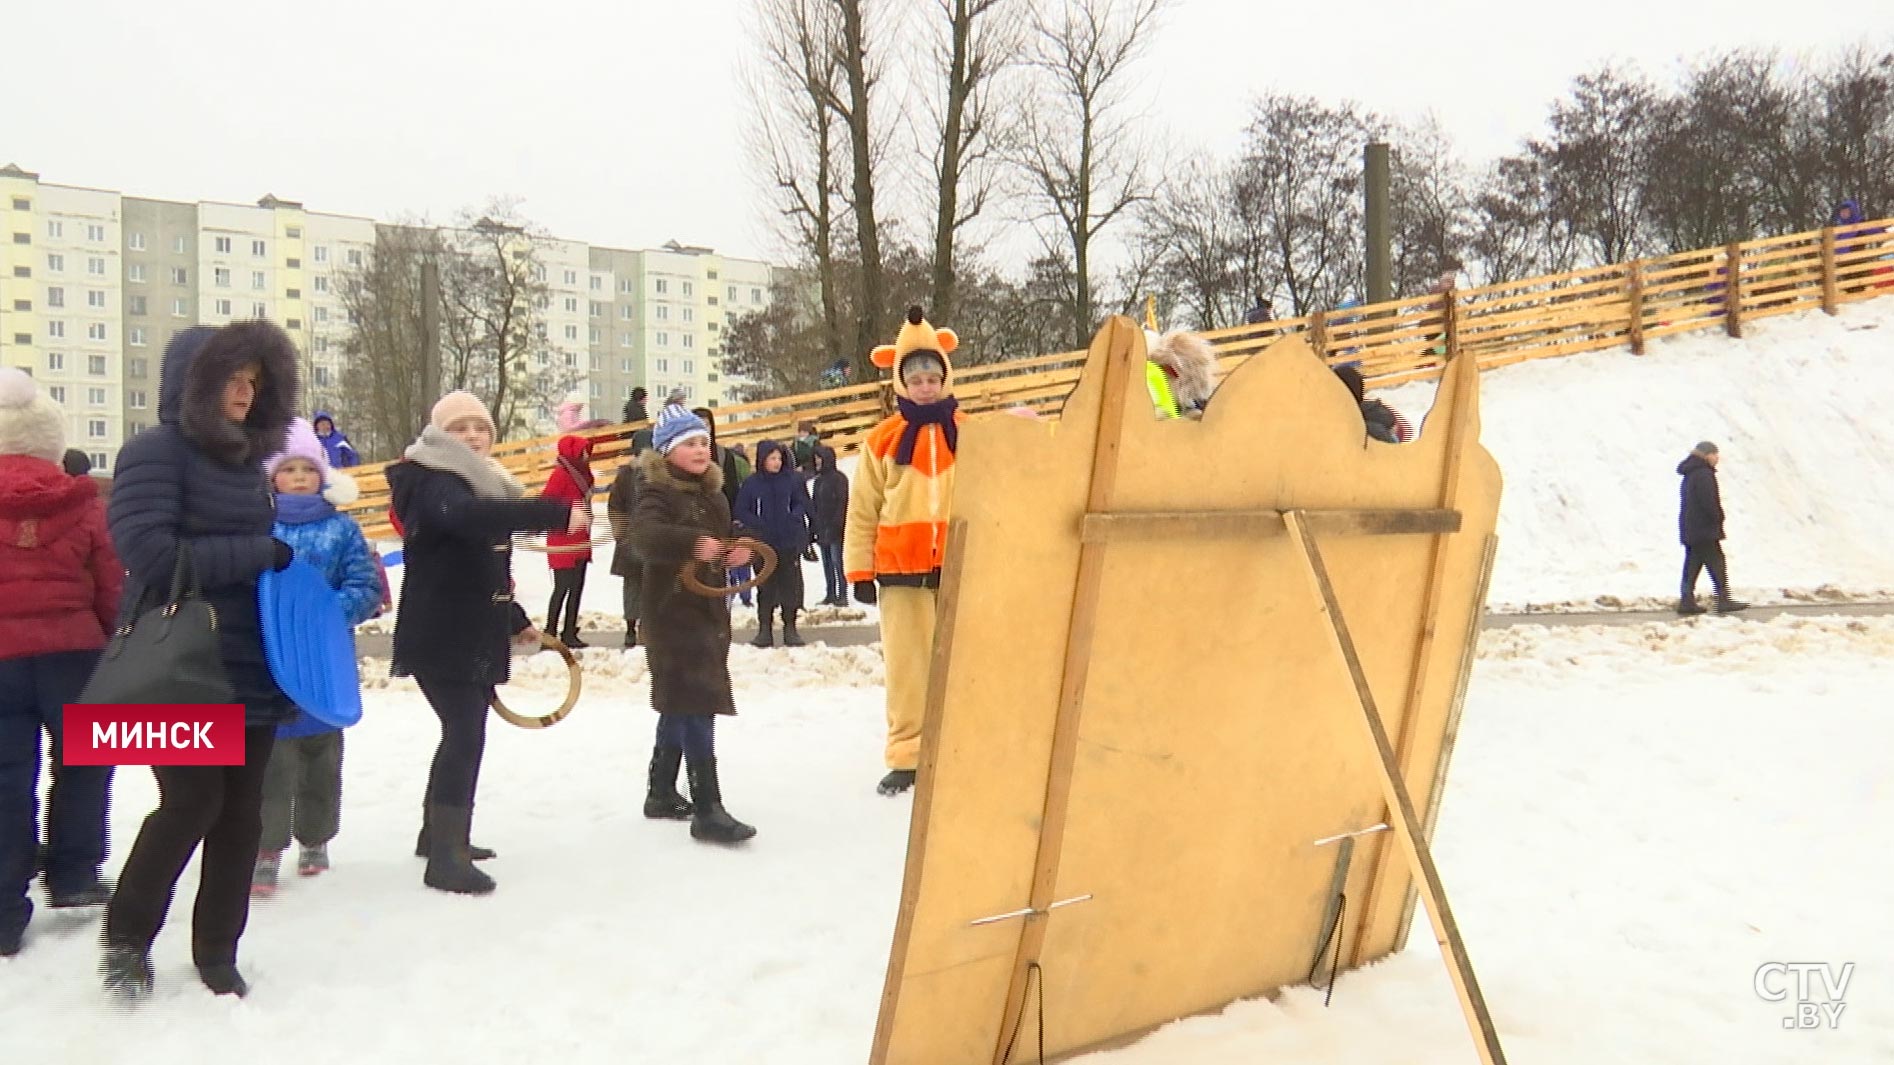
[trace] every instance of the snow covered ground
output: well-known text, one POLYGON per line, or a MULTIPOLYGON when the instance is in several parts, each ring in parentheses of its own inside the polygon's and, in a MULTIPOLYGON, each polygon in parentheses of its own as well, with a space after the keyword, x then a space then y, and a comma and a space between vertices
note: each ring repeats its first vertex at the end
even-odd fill
MULTIPOLYGON (((424 890, 409 848, 435 726, 412 684, 370 676, 367 718, 348 734, 345 817, 332 872, 255 906, 242 957, 255 991, 244 1003, 210 997, 188 968, 189 872, 157 949, 158 997, 131 1015, 102 1010, 95 987, 96 920, 41 911, 21 956, 0 964, 0 1060, 151 1065, 243 1065, 285 1054, 354 1065, 451 1060, 523 1062, 764 1061, 794 1065, 866 1060, 898 895, 909 800, 876 797, 882 715, 873 648, 760 652, 739 646, 732 653, 741 716, 719 724, 728 805, 762 834, 743 852, 694 845, 681 824, 645 822, 637 809, 652 723, 639 651, 586 650, 589 696, 568 721, 540 733, 493 726, 476 836, 499 849, 494 897, 468 900, 424 890)), ((1652 626, 1501 630, 1485 635, 1436 845, 1437 858, 1511 1061, 1549 1065, 1632 1062, 1881 1062, 1894 1052, 1894 912, 1884 902, 1889 860, 1880 842, 1894 810, 1885 757, 1894 739, 1885 693, 1894 682, 1894 619, 1783 619, 1761 623, 1719 618, 1652 626), (1752 977, 1766 961, 1857 963, 1839 1029, 1783 1031, 1784 1004, 1759 1000, 1752 977)), ((1475 1059, 1423 917, 1410 951, 1340 981, 1332 1008, 1305 988, 1168 1027, 1135 1046, 1090 1058, 1102 1065, 1186 1062, 1464 1063, 1475 1059)), ((123 770, 114 800, 116 862, 155 795, 147 773, 123 770)), ((524 706, 552 702, 561 682, 539 659, 509 691, 524 706)))
MULTIPOLYGON (((0 962, 0 1062, 247 1065, 281 1056, 364 1065, 411 1061, 836 1063, 867 1059, 897 903, 911 800, 875 796, 883 728, 878 647, 759 651, 739 645, 730 654, 741 715, 718 725, 728 806, 761 834, 736 853, 694 844, 681 824, 645 822, 639 808, 653 724, 642 651, 582 651, 587 696, 568 721, 542 732, 492 725, 475 835, 500 850, 495 896, 471 900, 424 890, 410 847, 436 723, 412 685, 365 659, 366 719, 348 733, 344 814, 333 871, 255 906, 242 960, 255 992, 243 1003, 210 997, 189 968, 190 869, 156 953, 159 995, 132 1014, 103 1010, 95 984, 97 915, 39 912, 20 957, 0 962)), ((1894 816, 1887 752, 1894 747, 1894 618, 1826 617, 1549 629, 1530 625, 1484 633, 1435 846, 1436 859, 1512 1062, 1861 1063, 1894 1061, 1894 925, 1885 827, 1894 816), (1790 1004, 1759 998, 1754 975, 1767 962, 1856 964, 1836 1029, 1785 1031, 1790 1004)), ((1886 530, 1893 515, 1894 299, 1825 317, 1758 323, 1741 345, 1710 335, 1655 343, 1645 358, 1610 353, 1530 364, 1485 376, 1485 439, 1506 471, 1496 605, 1655 601, 1675 589, 1675 462, 1701 437, 1722 445, 1733 573, 1739 592, 1864 598, 1894 587, 1886 530)), ((1084 1059, 1102 1065, 1321 1062, 1342 1065, 1476 1061, 1423 914, 1407 952, 1340 980, 1332 1007, 1305 988, 1170 1026, 1129 1047, 1084 1059)), ((112 874, 156 794, 148 773, 124 769, 114 793, 112 874)), ((553 655, 518 660, 508 703, 529 712, 555 704, 566 678, 553 655)), ((583 602, 595 624, 617 619, 619 586, 601 549, 583 602)), ((518 557, 519 598, 537 617, 551 587, 541 558, 518 557)), ((1426 409, 1431 385, 1390 395, 1411 416, 1426 409)), ((810 623, 874 620, 872 609, 815 612, 810 623)), ((804 564, 810 600, 820 596, 820 567, 804 564)))

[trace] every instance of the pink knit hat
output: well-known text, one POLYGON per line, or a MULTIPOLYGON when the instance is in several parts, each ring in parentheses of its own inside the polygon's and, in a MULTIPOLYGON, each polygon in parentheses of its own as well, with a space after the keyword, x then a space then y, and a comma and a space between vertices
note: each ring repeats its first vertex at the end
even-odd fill
POLYGON ((326 452, 309 421, 299 417, 292 420, 288 429, 283 450, 272 456, 264 463, 264 471, 267 477, 273 477, 279 466, 288 459, 306 459, 317 467, 324 485, 331 483, 331 471, 326 452))
POLYGON ((486 423, 490 434, 494 432, 494 421, 485 404, 472 393, 464 390, 457 390, 442 397, 433 407, 430 416, 430 423, 437 429, 444 431, 454 422, 467 417, 475 417, 486 423))

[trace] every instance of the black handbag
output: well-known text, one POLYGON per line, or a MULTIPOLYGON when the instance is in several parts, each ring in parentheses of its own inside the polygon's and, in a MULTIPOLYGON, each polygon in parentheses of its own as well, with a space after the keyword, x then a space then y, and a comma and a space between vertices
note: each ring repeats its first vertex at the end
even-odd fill
POLYGON ((236 701, 223 663, 214 608, 203 597, 196 578, 189 548, 180 540, 168 598, 161 604, 147 608, 149 590, 134 605, 131 621, 114 632, 77 702, 83 704, 229 704, 236 701))

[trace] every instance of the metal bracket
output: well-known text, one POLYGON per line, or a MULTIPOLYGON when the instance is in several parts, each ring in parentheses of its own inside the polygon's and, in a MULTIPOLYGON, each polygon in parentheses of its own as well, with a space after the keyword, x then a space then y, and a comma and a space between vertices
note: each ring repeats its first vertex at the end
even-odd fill
POLYGON ((1045 909, 1025 908, 970 921, 969 926, 979 926, 996 923, 1012 919, 1045 916, 1054 910, 1093 899, 1095 895, 1089 894, 1051 903, 1045 909))

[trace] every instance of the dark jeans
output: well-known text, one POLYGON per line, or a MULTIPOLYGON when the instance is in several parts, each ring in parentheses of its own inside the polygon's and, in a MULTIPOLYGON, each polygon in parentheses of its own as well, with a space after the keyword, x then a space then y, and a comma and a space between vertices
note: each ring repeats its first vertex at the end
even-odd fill
POLYGON ((779 550, 778 567, 767 582, 757 588, 758 627, 768 624, 774 610, 781 610, 785 626, 793 623, 797 612, 803 608, 804 589, 800 555, 779 550))
POLYGON ((415 679, 440 721, 442 734, 431 766, 427 798, 428 803, 468 809, 473 806, 486 735, 486 727, 493 690, 490 686, 454 679, 416 674, 415 679))
POLYGON ((844 601, 848 598, 849 588, 845 576, 843 557, 843 543, 839 540, 822 540, 818 544, 825 580, 825 597, 839 601, 844 601))
POLYGON ((548 609, 545 630, 549 635, 569 636, 577 634, 581 600, 589 562, 581 561, 571 567, 553 570, 554 582, 548 609), (560 613, 563 605, 564 611, 564 627, 560 627, 560 613))
POLYGON ((1685 601, 1694 600, 1696 586, 1701 572, 1707 568, 1709 572, 1713 589, 1719 599, 1726 598, 1728 594, 1726 558, 1720 543, 1712 543, 1686 545, 1681 596, 1685 601))
POLYGON ((642 565, 632 567, 630 573, 623 578, 622 601, 624 618, 628 631, 634 628, 639 619, 641 605, 642 565))
POLYGON ((265 773, 263 797, 261 851, 282 852, 290 841, 293 827, 294 839, 304 846, 321 846, 333 839, 339 830, 343 733, 339 729, 313 735, 278 740, 265 773))
POLYGON ((714 715, 660 714, 656 734, 656 743, 658 747, 681 749, 691 761, 714 756, 714 715))
POLYGON ((113 768, 63 765, 63 705, 79 697, 98 657, 97 651, 74 651, 0 660, 0 931, 25 929, 33 909, 28 893, 35 870, 39 843, 38 788, 42 732, 50 734, 50 785, 47 808, 46 884, 55 894, 91 886, 106 855, 108 795, 113 768))
POLYGON ((109 943, 124 943, 147 951, 163 925, 181 874, 201 842, 203 852, 192 924, 193 959, 199 966, 233 962, 249 913, 251 875, 261 835, 261 805, 263 780, 274 744, 275 727, 245 729, 245 763, 240 766, 153 766, 160 793, 159 807, 146 818, 124 866, 106 912, 105 935, 109 943))

